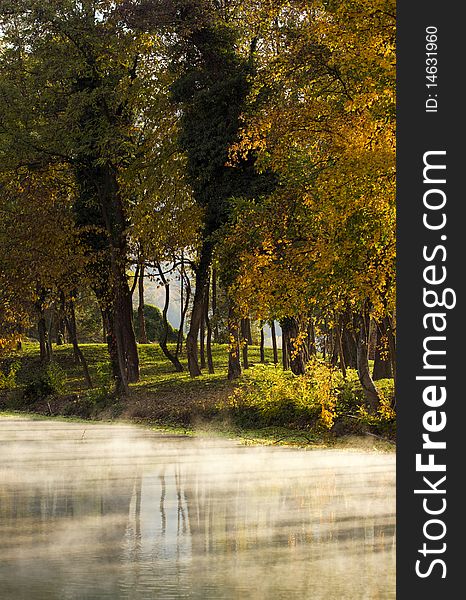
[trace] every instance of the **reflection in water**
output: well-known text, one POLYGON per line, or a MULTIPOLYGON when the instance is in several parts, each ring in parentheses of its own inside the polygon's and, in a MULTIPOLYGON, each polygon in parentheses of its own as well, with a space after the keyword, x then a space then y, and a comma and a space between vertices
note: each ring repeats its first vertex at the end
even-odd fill
POLYGON ((225 441, 209 441, 157 434, 134 427, 1 419, 0 424, 1 463, 0 468, 0 596, 3 600, 133 599, 273 599, 354 600, 395 598, 395 491, 394 455, 241 447, 225 441))

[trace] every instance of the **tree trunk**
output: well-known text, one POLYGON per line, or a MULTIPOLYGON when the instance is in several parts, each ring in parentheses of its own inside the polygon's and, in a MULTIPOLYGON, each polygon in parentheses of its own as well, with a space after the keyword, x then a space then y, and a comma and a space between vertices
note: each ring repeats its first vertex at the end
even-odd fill
POLYGON ((392 377, 390 355, 388 343, 387 326, 386 320, 382 319, 379 323, 376 324, 376 341, 373 370, 372 375, 373 380, 375 381, 392 377))
POLYGON ((353 331, 348 328, 352 326, 345 320, 342 333, 342 342, 345 364, 348 368, 357 369, 357 345, 355 341, 356 337, 353 331))
POLYGON ((265 363, 265 336, 263 326, 264 324, 261 320, 260 327, 260 361, 261 363, 265 363))
POLYGON ((271 333, 272 342, 273 356, 273 361, 276 366, 278 363, 278 349, 277 345, 276 332, 275 322, 273 319, 270 323, 271 333))
POLYGON ((144 298, 144 281, 145 269, 144 258, 141 257, 140 260, 139 270, 138 285, 138 319, 139 339, 139 343, 144 344, 148 344, 145 319, 144 306, 145 303, 144 298))
POLYGON ((287 360, 287 364, 291 370, 296 375, 301 375, 305 373, 306 364, 308 360, 306 339, 302 339, 302 332, 307 329, 307 322, 304 330, 303 327, 304 324, 300 318, 296 317, 287 317, 282 321, 283 345, 286 349, 285 355, 287 360))
POLYGON ((47 330, 45 317, 42 311, 39 318, 37 326, 39 338, 40 356, 40 361, 44 363, 48 362, 49 358, 47 340, 47 330))
POLYGON ((65 301, 64 293, 62 296, 62 308, 64 323, 68 331, 70 341, 73 347, 73 352, 76 359, 81 364, 86 385, 90 388, 92 388, 92 382, 89 371, 87 362, 83 354, 78 342, 76 320, 74 305, 73 300, 65 301))
MULTIPOLYGON (((127 228, 128 224, 120 191, 115 167, 109 162, 99 163, 100 153, 97 149, 94 156, 86 152, 77 156, 74 163, 79 192, 74 205, 77 226, 83 228, 82 236, 92 260, 89 268, 92 284, 102 311, 106 313, 105 320, 109 351, 118 392, 123 395, 129 393, 128 382, 136 382, 139 378, 139 358, 132 320, 133 316, 132 299, 126 272, 128 257, 127 228), (89 232, 89 225, 94 229, 89 232)), ((85 114, 82 118, 84 127, 88 126, 88 120, 94 118, 92 114, 85 114)), ((88 89, 89 84, 80 79, 76 85, 88 89)), ((98 113, 101 107, 95 107, 98 113)))
POLYGON ((228 378, 230 380, 238 379, 241 375, 241 367, 239 355, 240 354, 239 341, 239 329, 238 320, 236 317, 234 310, 230 303, 228 314, 229 346, 228 378))
POLYGON ((248 319, 243 318, 240 322, 241 339, 240 343, 242 351, 243 366, 244 370, 249 368, 248 351, 248 346, 249 342, 248 337, 248 319))
POLYGON ((308 332, 308 342, 309 356, 315 356, 317 352, 316 347, 316 341, 314 324, 312 316, 309 317, 308 332))
POLYGON ((105 316, 103 311, 101 309, 102 325, 102 335, 103 343, 107 344, 107 338, 108 334, 106 320, 105 316))
POLYGON ((121 354, 117 345, 117 338, 115 334, 115 325, 112 311, 110 307, 106 307, 102 309, 103 316, 105 323, 105 330, 107 333, 106 341, 109 354, 111 368, 117 394, 124 396, 129 395, 129 390, 125 364, 121 361, 121 354))
POLYGON ((206 327, 206 353, 208 370, 209 374, 214 374, 214 368, 212 350, 212 329, 210 320, 209 315, 209 290, 207 287, 207 291, 204 306, 205 311, 204 314, 204 319, 206 327))
MULTIPOLYGON (((206 366, 206 362, 205 341, 205 307, 206 297, 204 300, 203 313, 201 317, 200 327, 199 334, 199 348, 200 368, 205 370, 206 366)), ((208 290, 206 290, 206 296, 208 296, 208 290)))
POLYGON ((343 348, 342 337, 342 328, 341 324, 336 326, 336 331, 338 350, 340 368, 342 372, 343 377, 345 380, 347 375, 346 370, 346 366, 343 348))
POLYGON ((288 332, 286 326, 285 328, 282 321, 280 321, 282 332, 282 366, 284 371, 289 370, 290 366, 289 351, 288 332))
POLYGON ((366 400, 371 409, 375 412, 380 404, 380 397, 370 373, 368 355, 369 327, 369 319, 366 313, 358 316, 359 326, 359 330, 357 336, 357 363, 359 380, 363 388, 366 400))
POLYGON ((217 315, 217 269, 214 267, 212 270, 212 315, 214 322, 213 335, 213 339, 214 343, 219 343, 218 313, 217 315))
POLYGON ((249 317, 245 319, 245 337, 247 340, 248 345, 252 346, 253 344, 252 333, 251 320, 249 317))
POLYGON ((394 320, 390 315, 385 318, 386 322, 386 329, 388 340, 390 359, 391 365, 392 375, 394 379, 395 387, 396 385, 396 334, 394 320))
POLYGON ((41 288, 37 290, 37 299, 35 303, 35 307, 38 314, 38 320, 37 327, 39 339, 40 355, 40 359, 41 363, 45 363, 49 362, 51 357, 49 353, 49 349, 47 339, 47 329, 44 304, 45 304, 47 293, 45 289, 41 288))
POLYGON ((53 305, 49 309, 49 321, 47 327, 47 334, 46 338, 47 352, 49 357, 49 361, 52 362, 53 360, 53 348, 52 344, 54 319, 55 317, 55 313, 53 305))
POLYGON ((157 268, 162 282, 165 288, 165 298, 164 307, 162 312, 163 330, 162 336, 159 342, 159 344, 164 354, 173 364, 176 372, 182 372, 183 368, 178 358, 177 354, 173 354, 168 348, 167 342, 168 340, 168 321, 167 316, 170 299, 170 289, 169 284, 166 279, 160 264, 157 262, 157 268))
POLYGON ((177 355, 181 352, 183 343, 184 325, 189 305, 191 290, 189 278, 184 269, 184 267, 182 264, 181 275, 181 308, 180 323, 178 331, 177 344, 177 349, 176 351, 177 355))
POLYGON ((204 306, 204 300, 213 250, 213 245, 211 241, 204 241, 201 250, 199 263, 196 272, 196 283, 189 331, 186 338, 186 347, 188 362, 188 367, 191 377, 195 377, 201 375, 201 371, 198 361, 198 347, 197 342, 204 306))

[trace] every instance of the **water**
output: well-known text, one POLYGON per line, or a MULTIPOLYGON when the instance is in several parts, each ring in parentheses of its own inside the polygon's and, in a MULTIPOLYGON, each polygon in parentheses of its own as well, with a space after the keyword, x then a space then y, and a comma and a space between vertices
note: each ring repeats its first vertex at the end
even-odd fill
POLYGON ((166 436, 135 427, 21 420, 0 418, 0 596, 1 600, 180 599, 269 599, 355 600, 395 598, 395 456, 363 452, 289 450, 284 448, 243 447, 223 440, 201 440, 180 436, 166 436))

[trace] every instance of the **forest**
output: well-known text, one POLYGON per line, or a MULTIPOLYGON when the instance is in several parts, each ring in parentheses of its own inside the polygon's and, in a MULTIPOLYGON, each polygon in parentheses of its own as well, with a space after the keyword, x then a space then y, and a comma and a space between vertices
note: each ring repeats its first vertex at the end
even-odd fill
POLYGON ((233 423, 238 427, 292 427, 312 439, 313 432, 394 435, 396 417, 395 200, 395 0, 65 0, 2 0, 0 7, 0 410, 23 410, 90 417, 128 417, 186 426, 201 420, 233 423), (148 287, 156 288, 159 307, 148 301, 148 287))

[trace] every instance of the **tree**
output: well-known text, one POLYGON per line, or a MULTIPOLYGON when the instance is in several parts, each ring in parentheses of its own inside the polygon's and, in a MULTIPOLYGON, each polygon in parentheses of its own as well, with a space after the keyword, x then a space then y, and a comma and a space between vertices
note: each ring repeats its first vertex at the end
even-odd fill
POLYGON ((3 3, 0 15, 3 36, 6 41, 1 64, 3 78, 2 107, 6 114, 6 132, 2 152, 7 168, 16 168, 19 164, 33 170, 38 164, 63 165, 72 173, 75 221, 88 255, 87 275, 98 298, 105 321, 113 373, 120 393, 128 393, 128 382, 138 380, 138 356, 132 324, 132 308, 126 273, 129 258, 128 239, 128 206, 131 200, 121 183, 122 176, 136 155, 140 133, 138 106, 144 87, 152 89, 154 85, 154 39, 131 30, 122 23, 115 3, 104 0, 78 3, 71 0, 61 0, 46 5, 36 0, 3 3))
POLYGON ((303 341, 308 329, 306 322, 313 313, 333 329, 339 322, 349 327, 357 353, 358 369, 367 400, 375 409, 380 399, 368 372, 367 352, 368 320, 388 318, 394 325, 395 181, 394 139, 395 91, 394 47, 395 39, 394 3, 389 0, 369 3, 364 1, 355 3, 277 2, 261 11, 257 59, 257 71, 244 120, 241 142, 233 148, 233 158, 254 150, 257 154, 257 169, 272 169, 279 176, 279 185, 272 195, 242 206, 229 240, 241 253, 241 266, 235 286, 243 314, 255 306, 257 318, 297 319, 303 323, 301 329, 292 334, 290 352, 307 350, 303 341), (351 315, 341 322, 341 315, 351 315))
MULTIPOLYGON (((229 219, 232 198, 256 193, 264 181, 254 173, 254 155, 248 155, 233 165, 228 160, 230 147, 237 139, 240 115, 249 89, 248 78, 251 71, 250 57, 240 55, 236 49, 237 31, 212 4, 210 13, 192 11, 187 13, 186 20, 191 19, 191 28, 182 41, 183 71, 171 87, 173 100, 182 112, 179 139, 180 146, 187 156, 187 174, 194 198, 204 212, 201 236, 202 242, 195 271, 196 280, 190 326, 186 341, 189 371, 192 377, 200 374, 197 353, 197 340, 204 310, 209 274, 216 242, 216 234, 229 219)), ((230 321, 234 319, 232 306, 230 321)))

